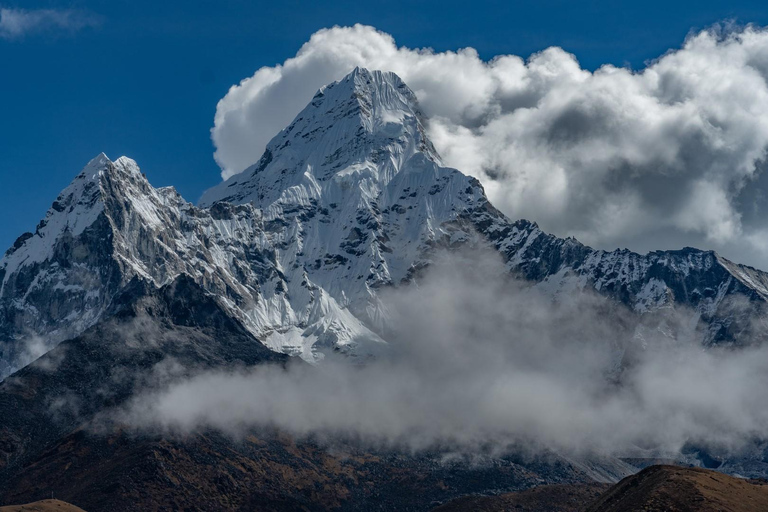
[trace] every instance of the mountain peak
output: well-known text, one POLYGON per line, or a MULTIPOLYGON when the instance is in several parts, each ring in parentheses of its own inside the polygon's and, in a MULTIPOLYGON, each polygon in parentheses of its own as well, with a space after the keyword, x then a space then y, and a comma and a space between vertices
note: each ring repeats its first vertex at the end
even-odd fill
POLYGON ((221 201, 236 203, 252 202, 265 208, 279 199, 291 187, 301 186, 313 191, 327 183, 340 179, 348 183, 355 177, 367 181, 366 187, 374 181, 376 187, 384 186, 413 157, 421 158, 440 164, 440 158, 426 134, 424 117, 415 94, 395 73, 369 70, 357 67, 345 77, 320 89, 289 126, 276 135, 268 144, 262 157, 255 165, 205 193, 200 201, 202 207, 221 201))
POLYGON ((116 168, 122 172, 129 175, 136 176, 141 175, 140 169, 136 161, 126 156, 122 156, 113 162, 113 163, 116 168))
POLYGON ((360 66, 356 66, 347 76, 346 78, 352 77, 353 78, 359 75, 366 75, 370 76, 371 72, 366 68, 360 66))
POLYGON ((127 177, 137 177, 141 176, 141 172, 137 163, 131 158, 123 156, 113 161, 104 153, 102 152, 89 161, 79 174, 75 178, 68 188, 62 194, 71 188, 78 188, 79 183, 91 181, 98 181, 109 175, 114 178, 127 177))
POLYGON ((110 164, 112 163, 108 157, 103 151, 89 161, 87 165, 83 169, 82 173, 86 173, 90 171, 97 171, 102 170, 110 164))
POLYGON ((326 93, 332 90, 337 90, 342 95, 352 92, 358 97, 367 97, 372 100, 377 96, 390 96, 381 101, 384 107, 419 111, 418 101, 415 94, 396 73, 377 70, 370 70, 361 67, 357 67, 341 79, 322 87, 319 92, 326 93))
POLYGON ((27 331, 44 338, 48 348, 104 318, 112 299, 134 276, 160 287, 184 273, 221 301, 221 305, 268 347, 315 361, 328 349, 366 355, 378 352, 389 317, 378 290, 415 279, 433 262, 438 251, 479 246, 499 251, 510 272, 557 294, 590 287, 644 314, 676 301, 692 308, 708 322, 708 340, 725 339, 736 330, 724 298, 738 292, 762 302, 768 295, 768 275, 736 265, 729 266, 712 255, 666 253, 643 255, 625 252, 594 251, 572 239, 560 240, 527 221, 511 222, 489 203, 479 181, 441 165, 427 138, 415 95, 395 74, 357 68, 341 80, 321 89, 290 125, 271 140, 259 163, 208 192, 201 203, 211 209, 194 208, 171 189, 153 189, 133 160, 123 157, 113 162, 99 154, 57 199, 35 233, 23 234, 0 263, 0 362, 7 361, 5 373, 29 361, 24 342, 27 331))
MULTIPOLYGON (((335 102, 350 100, 356 100, 367 103, 376 103, 371 107, 378 107, 384 110, 399 110, 407 112, 420 112, 417 97, 396 73, 377 70, 372 71, 361 67, 357 67, 341 79, 320 88, 309 105, 315 104, 318 99, 317 105, 330 106, 335 102)), ((372 115, 371 111, 354 111, 349 114, 355 114, 372 115)))

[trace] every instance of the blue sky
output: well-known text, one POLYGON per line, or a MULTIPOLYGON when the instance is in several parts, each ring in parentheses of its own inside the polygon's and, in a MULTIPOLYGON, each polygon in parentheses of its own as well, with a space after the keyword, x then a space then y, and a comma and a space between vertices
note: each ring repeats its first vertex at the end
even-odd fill
POLYGON ((527 55, 554 45, 574 53, 584 67, 593 69, 604 63, 642 68, 645 62, 681 45, 687 33, 725 19, 768 25, 768 10, 758 1, 710 2, 618 2, 614 1, 464 2, 431 1, 249 2, 243 0, 167 2, 132 0, 82 0, 73 2, 0 0, 0 7, 27 10, 48 9, 71 10, 88 17, 87 26, 70 28, 49 24, 29 33, 0 38, 0 217, 0 246, 6 248, 22 232, 32 230, 58 193, 93 156, 104 150, 112 159, 124 154, 137 160, 154 186, 175 185, 188 200, 196 201, 202 191, 220 181, 219 170, 214 160, 210 133, 217 102, 235 84, 262 66, 272 66, 292 56, 315 30, 335 25, 370 24, 394 36, 398 44, 413 48, 430 47, 440 51, 472 46, 486 59, 499 54, 527 55))

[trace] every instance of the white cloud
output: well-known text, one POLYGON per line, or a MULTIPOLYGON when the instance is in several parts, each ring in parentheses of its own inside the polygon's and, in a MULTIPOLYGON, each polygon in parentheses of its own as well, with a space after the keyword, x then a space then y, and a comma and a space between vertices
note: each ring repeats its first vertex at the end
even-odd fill
POLYGON ((768 228, 765 212, 767 179, 760 179, 768 141, 768 32, 752 26, 736 30, 717 28, 690 36, 680 49, 669 52, 639 71, 605 65, 593 73, 582 68, 574 56, 555 46, 525 59, 506 54, 485 62, 470 48, 448 53, 398 47, 391 36, 364 25, 319 30, 292 58, 274 67, 265 67, 232 88, 218 104, 212 136, 217 149, 215 156, 226 178, 257 161, 268 140, 291 121, 319 87, 342 77, 356 65, 397 72, 416 93, 431 120, 429 132, 446 163, 481 179, 493 203, 513 218, 530 218, 557 235, 574 235, 586 243, 605 248, 624 246, 644 250, 690 245, 717 249, 732 258, 768 268, 768 257, 762 235, 768 228))
POLYGON ((101 21, 98 16, 82 11, 67 9, 41 9, 31 10, 11 8, 0 8, 0 38, 7 39, 18 39, 28 34, 49 31, 57 31, 74 32, 86 28, 100 25, 101 21))
POLYGON ((508 445, 542 446, 560 451, 649 457, 677 455, 689 441, 723 458, 743 454, 768 431, 768 346, 701 351, 700 332, 691 329, 691 311, 665 311, 660 315, 643 317, 644 325, 636 331, 628 311, 589 294, 568 296, 557 303, 534 289, 525 289, 507 275, 498 256, 472 252, 438 261, 416 286, 386 290, 384 299, 393 316, 390 352, 362 365, 330 360, 315 368, 300 362, 289 366, 216 371, 151 387, 136 396, 112 418, 139 428, 188 432, 211 427, 238 436, 254 427, 277 427, 295 435, 334 440, 341 436, 373 444, 417 450, 451 446, 474 454, 489 448, 503 452, 508 445))

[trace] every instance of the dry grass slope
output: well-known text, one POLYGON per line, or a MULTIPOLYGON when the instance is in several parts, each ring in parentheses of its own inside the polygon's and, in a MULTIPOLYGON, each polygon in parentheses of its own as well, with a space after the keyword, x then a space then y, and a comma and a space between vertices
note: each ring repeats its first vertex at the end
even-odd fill
POLYGON ((651 466, 637 474, 624 479, 609 490, 587 508, 586 512, 745 512, 768 511, 768 485, 764 482, 757 482, 737 478, 706 469, 671 466, 651 466))
POLYGON ((0 507, 0 512, 85 512, 83 509, 59 500, 44 500, 22 505, 18 505, 4 506, 0 507))
POLYGON ((523 510, 531 512, 578 512, 608 488, 609 484, 594 484, 568 485, 544 485, 520 492, 507 493, 495 496, 467 496, 453 500, 433 510, 432 512, 500 512, 523 510))
POLYGON ((611 487, 600 484, 560 485, 543 485, 526 491, 492 496, 466 496, 451 501, 437 508, 432 512, 505 512, 515 510, 525 510, 529 512, 768 512, 768 482, 739 479, 712 470, 664 465, 655 465, 625 479, 611 487))

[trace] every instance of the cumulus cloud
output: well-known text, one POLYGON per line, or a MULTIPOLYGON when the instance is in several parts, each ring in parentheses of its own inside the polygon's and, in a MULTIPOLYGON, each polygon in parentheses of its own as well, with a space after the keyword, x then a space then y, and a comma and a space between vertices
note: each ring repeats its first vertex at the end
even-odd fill
POLYGON ((255 427, 276 427, 292 434, 328 441, 354 440, 380 447, 417 450, 439 447, 455 450, 504 452, 509 446, 543 447, 577 455, 590 454, 640 456, 680 454, 686 445, 694 444, 720 457, 741 453, 768 430, 768 348, 700 351, 700 333, 692 331, 685 312, 645 320, 637 329, 632 314, 607 300, 587 294, 552 304, 550 298, 530 288, 522 288, 507 276, 498 257, 473 253, 438 261, 418 285, 391 291, 384 299, 394 316, 391 352, 361 365, 328 361, 316 368, 300 362, 288 367, 259 367, 249 370, 208 372, 138 395, 116 418, 142 429, 158 429, 183 433, 212 428, 238 436, 255 427))
POLYGON ((75 32, 85 28, 101 25, 101 18, 88 12, 70 9, 40 9, 30 10, 14 8, 0 8, 0 39, 17 39, 29 34, 51 31, 64 32, 75 32))
POLYGON ((223 177, 229 177, 257 161, 268 140, 291 121, 319 87, 344 76, 356 65, 397 72, 416 93, 430 121, 429 132, 446 163, 480 179, 494 204, 511 217, 535 219, 545 229, 559 235, 571 235, 600 248, 628 247, 641 251, 690 245, 715 249, 736 260, 768 268, 765 160, 768 138, 768 31, 755 27, 717 27, 689 36, 680 49, 668 52, 639 71, 607 65, 593 72, 582 68, 574 55, 553 46, 526 59, 506 54, 484 62, 472 48, 446 52, 398 47, 391 36, 366 25, 319 30, 292 58, 277 66, 265 67, 232 88, 218 104, 212 136, 223 177))

